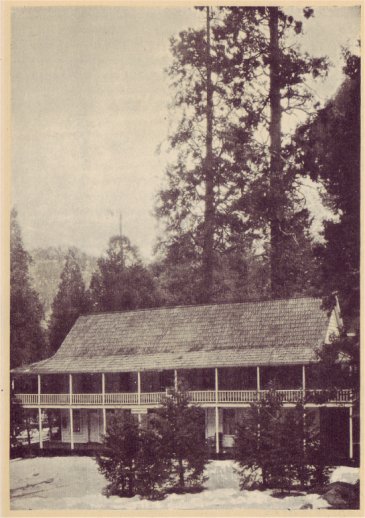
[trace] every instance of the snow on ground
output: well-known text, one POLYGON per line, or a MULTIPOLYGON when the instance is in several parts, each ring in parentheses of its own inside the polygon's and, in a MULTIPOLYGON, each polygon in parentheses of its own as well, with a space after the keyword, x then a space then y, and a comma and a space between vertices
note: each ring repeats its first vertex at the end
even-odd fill
MULTIPOLYGON (((91 457, 41 457, 29 459, 16 459, 11 461, 10 468, 11 506, 12 510, 37 509, 196 509, 219 509, 223 508, 254 509, 298 509, 305 504, 310 504, 315 508, 326 508, 329 504, 318 495, 312 494, 300 496, 290 496, 280 499, 271 496, 271 491, 240 491, 237 476, 234 472, 234 462, 229 460, 221 461, 212 461, 207 468, 208 479, 204 492, 184 495, 171 494, 165 500, 153 502, 141 499, 137 496, 132 498, 106 497, 101 492, 107 481, 98 471, 96 462, 91 457)), ((332 481, 341 480, 355 483, 359 473, 356 468, 339 467, 332 473, 332 481)))
POLYGON ((339 481, 346 482, 351 484, 355 484, 359 479, 359 468, 353 467, 342 466, 338 467, 331 473, 330 482, 335 482, 339 481))

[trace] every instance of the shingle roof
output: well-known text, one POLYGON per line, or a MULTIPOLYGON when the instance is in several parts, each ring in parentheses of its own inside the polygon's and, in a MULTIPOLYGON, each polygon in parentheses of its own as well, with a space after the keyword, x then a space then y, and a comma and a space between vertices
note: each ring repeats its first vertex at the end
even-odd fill
POLYGON ((328 314, 321 309, 321 298, 305 298, 242 303, 190 306, 95 314, 80 316, 55 355, 48 359, 14 371, 36 373, 117 372, 142 370, 230 366, 244 366, 309 363, 316 360, 314 349, 324 342, 329 320, 328 314))

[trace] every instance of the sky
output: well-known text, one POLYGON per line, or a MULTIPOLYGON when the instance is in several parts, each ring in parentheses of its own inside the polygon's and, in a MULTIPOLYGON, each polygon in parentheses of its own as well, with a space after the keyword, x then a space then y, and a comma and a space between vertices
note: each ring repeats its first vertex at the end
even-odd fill
MULTIPOLYGON (((12 204, 17 210, 25 247, 29 250, 39 247, 58 246, 75 246, 96 257, 106 249, 109 238, 119 232, 119 213, 122 213, 123 231, 139 249, 143 258, 150 261, 159 229, 153 213, 157 191, 162 187, 169 158, 165 150, 170 121, 174 116, 169 107, 173 95, 165 69, 170 61, 169 38, 185 28, 201 26, 202 14, 190 8, 62 7, 15 7, 12 14, 11 64, 12 108, 12 204), (162 143, 162 152, 157 151, 162 143)), ((333 65, 325 82, 314 86, 318 100, 323 102, 335 93, 342 81, 341 46, 355 44, 360 32, 360 10, 356 7, 323 7, 315 9, 315 17, 306 22, 301 43, 302 49, 316 55, 328 55, 333 65)), ((322 215, 315 189, 307 188, 308 204, 319 216, 317 226, 322 215)), ((299 14, 299 8, 288 8, 291 14, 299 14)))

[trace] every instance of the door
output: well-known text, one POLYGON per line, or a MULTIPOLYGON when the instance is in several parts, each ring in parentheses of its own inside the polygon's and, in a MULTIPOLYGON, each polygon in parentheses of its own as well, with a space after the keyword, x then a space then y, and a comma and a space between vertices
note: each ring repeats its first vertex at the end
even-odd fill
POLYGON ((95 410, 91 410, 90 412, 89 410, 89 420, 90 426, 89 441, 92 442, 100 442, 100 425, 99 412, 95 410))

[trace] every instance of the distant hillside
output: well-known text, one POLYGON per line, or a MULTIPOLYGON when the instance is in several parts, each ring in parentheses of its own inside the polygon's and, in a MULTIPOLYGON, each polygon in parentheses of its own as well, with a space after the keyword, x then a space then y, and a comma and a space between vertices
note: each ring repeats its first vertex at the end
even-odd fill
MULTIPOLYGON (((57 292, 60 280, 60 276, 64 266, 65 257, 69 248, 55 247, 50 247, 46 248, 39 248, 29 251, 33 261, 30 266, 30 272, 34 288, 38 292, 45 309, 45 317, 46 321, 50 315, 52 302, 57 292)), ((81 251, 75 247, 72 247, 78 260, 86 287, 88 287, 91 279, 92 274, 96 268, 97 264, 97 259, 81 251)))

